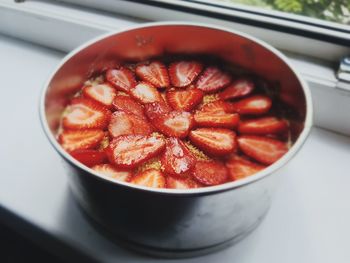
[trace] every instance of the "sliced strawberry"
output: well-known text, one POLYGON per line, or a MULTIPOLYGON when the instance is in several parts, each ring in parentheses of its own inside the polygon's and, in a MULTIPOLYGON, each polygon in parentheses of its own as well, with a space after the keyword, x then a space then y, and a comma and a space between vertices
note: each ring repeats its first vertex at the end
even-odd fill
POLYGON ((165 188, 166 182, 166 180, 164 174, 159 170, 153 169, 149 169, 135 175, 130 181, 130 183, 131 183, 143 186, 155 188, 165 188))
POLYGON ((151 158, 156 156, 164 150, 165 146, 165 141, 160 137, 151 136, 133 135, 122 135, 112 140, 107 149, 107 155, 111 163, 115 165, 120 168, 131 168, 135 167, 151 158))
POLYGON ((219 113, 225 112, 226 113, 234 113, 234 109, 232 107, 232 103, 223 101, 221 100, 217 100, 206 104, 199 109, 204 112, 219 113))
POLYGON ((103 151, 92 150, 86 149, 79 149, 81 150, 77 150, 70 152, 71 156, 80 162, 89 167, 100 164, 104 163, 107 161, 107 157, 105 152, 103 151))
POLYGON ((116 95, 116 91, 114 87, 107 83, 102 83, 104 84, 98 84, 84 87, 82 91, 84 96, 88 98, 92 99, 98 102, 107 107, 111 107, 113 100, 116 95))
POLYGON ((247 120, 246 121, 242 121, 239 123, 238 130, 240 133, 247 134, 265 135, 268 134, 279 134, 285 132, 288 128, 288 124, 285 120, 276 118, 277 117, 263 117, 263 118, 247 120))
POLYGON ((198 181, 203 184, 208 186, 221 184, 226 182, 228 179, 228 171, 224 164, 220 162, 214 161, 198 161, 195 166, 195 168, 193 172, 193 177, 198 181))
POLYGON ((255 87, 254 83, 251 81, 247 79, 239 79, 235 81, 219 94, 219 98, 225 100, 230 99, 234 99, 242 97, 251 94, 255 87))
POLYGON ((211 93, 217 91, 222 88, 230 84, 231 80, 231 76, 229 74, 225 73, 216 67, 209 67, 204 70, 204 71, 200 76, 196 84, 196 87, 201 90, 202 90, 207 93, 211 93))
POLYGON ((257 96, 252 96, 241 100, 231 104, 232 108, 232 109, 241 114, 262 114, 267 113, 270 109, 272 105, 272 102, 270 98, 266 96, 260 95, 255 95, 257 96))
POLYGON ((235 150, 236 146, 236 136, 235 132, 227 129, 213 128, 199 128, 195 130, 192 130, 189 134, 189 138, 194 145, 205 152, 212 155, 223 155, 231 153, 235 150))
POLYGON ((118 181, 122 181, 125 182, 130 180, 133 174, 131 171, 121 169, 117 168, 110 164, 100 164, 92 167, 93 170, 103 175, 118 181))
POLYGON ((110 117, 111 113, 108 109, 101 105, 89 99, 83 98, 76 98, 71 101, 71 103, 66 109, 63 118, 62 123, 64 128, 71 129, 78 129, 101 128, 105 128, 108 124, 110 117))
POLYGON ((258 164, 248 160, 248 159, 234 155, 231 159, 226 162, 226 165, 229 171, 229 173, 231 180, 239 180, 254 174, 265 168, 265 166, 258 164))
POLYGON ((133 114, 143 119, 145 119, 144 109, 143 108, 141 104, 140 104, 130 97, 128 96, 118 95, 114 98, 113 102, 113 106, 116 110, 123 111, 129 114, 133 114))
POLYGON ((68 130, 64 131, 60 134, 58 139, 63 148, 68 151, 74 151, 80 149, 91 149, 97 147, 104 137, 105 133, 101 130, 97 129, 90 129, 88 130, 68 130))
POLYGON ((138 83, 133 89, 130 90, 131 95, 137 100, 142 103, 149 103, 158 102, 164 99, 162 97, 156 88, 150 84, 143 82, 138 83))
POLYGON ((176 189, 184 189, 199 188, 204 186, 202 185, 196 181, 190 178, 176 178, 171 176, 167 176, 166 179, 166 186, 167 188, 176 189))
POLYGON ((136 85, 136 81, 134 76, 132 72, 127 68, 122 67, 118 69, 111 69, 107 70, 106 75, 106 80, 115 87, 119 90, 122 91, 127 92, 136 85))
POLYGON ((110 123, 108 127, 109 134, 113 137, 117 137, 121 135, 137 134, 142 135, 147 135, 152 134, 153 130, 148 121, 137 116, 133 114, 122 111, 117 111, 112 114, 112 115, 110 123))
POLYGON ((170 113, 171 109, 164 101, 160 101, 160 102, 149 103, 144 105, 145 111, 146 116, 152 121, 153 121, 161 116, 165 116, 166 114, 170 113))
POLYGON ((165 115, 157 117, 152 121, 152 124, 161 132, 166 135, 170 137, 174 137, 183 138, 187 136, 189 132, 193 125, 193 117, 189 112, 185 112, 173 111, 165 115))
POLYGON ((195 158, 182 141, 176 138, 168 138, 166 142, 166 149, 162 157, 161 162, 164 169, 165 173, 173 175, 183 176, 193 168, 195 164, 196 160, 195 158))
POLYGON ((153 62, 146 64, 141 64, 137 66, 135 71, 137 75, 141 80, 146 81, 158 88, 167 87, 169 86, 169 78, 167 69, 165 65, 161 62, 157 61, 153 61, 153 62))
POLYGON ((170 90, 166 93, 166 97, 169 104, 174 110, 185 111, 190 111, 200 103, 202 102, 203 96, 204 95, 202 91, 198 89, 192 88, 184 90, 170 90))
POLYGON ((201 63, 194 61, 179 61, 171 64, 169 68, 169 72, 172 85, 176 87, 184 87, 190 85, 196 78, 200 73, 202 70, 203 66, 201 63))
POLYGON ((264 164, 268 165, 273 163, 283 156, 288 150, 288 148, 286 144, 282 142, 277 140, 264 137, 248 135, 238 137, 238 143, 239 147, 242 151, 244 153, 250 157, 264 164))

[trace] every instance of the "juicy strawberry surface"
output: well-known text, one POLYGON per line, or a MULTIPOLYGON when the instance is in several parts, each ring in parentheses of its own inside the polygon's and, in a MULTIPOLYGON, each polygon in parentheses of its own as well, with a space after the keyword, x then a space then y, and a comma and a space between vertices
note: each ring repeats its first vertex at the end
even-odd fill
POLYGON ((264 117, 262 118, 256 119, 252 119, 240 122, 238 127, 238 131, 243 134, 254 134, 258 135, 273 134, 278 134, 284 132, 288 129, 288 124, 286 120, 275 118, 277 117, 264 117))
POLYGON ((174 110, 185 111, 190 111, 195 108, 198 104, 202 102, 203 96, 204 95, 202 91, 198 89, 192 88, 188 88, 190 89, 182 90, 169 90, 166 94, 166 98, 169 104, 174 110))
POLYGON ((77 150, 86 149, 92 149, 98 146, 100 142, 101 142, 105 135, 105 134, 102 130, 96 129, 90 129, 88 130, 66 130, 64 131, 60 134, 58 139, 63 148, 69 152, 77 150))
POLYGON ((167 69, 165 65, 161 62, 157 61, 154 61, 150 63, 141 64, 137 66, 135 71, 137 75, 141 80, 146 81, 158 88, 167 87, 169 86, 169 78, 167 69))
POLYGON ((253 82, 247 79, 238 79, 231 84, 221 92, 219 94, 219 98, 224 100, 233 99, 234 99, 246 96, 252 93, 255 87, 253 82))
POLYGON ((272 105, 272 102, 270 98, 266 96, 260 95, 255 95, 257 96, 252 96, 241 100, 231 104, 232 109, 241 114, 253 114, 258 115, 266 113, 269 111, 272 105))
POLYGON ((200 73, 202 70, 203 66, 201 63, 194 61, 178 61, 173 63, 172 63, 169 68, 169 73, 171 81, 171 84, 176 87, 185 87, 191 84, 196 78, 200 73))
POLYGON ((117 168, 114 166, 110 164, 97 164, 99 165, 95 165, 91 168, 95 171, 103 175, 113 179, 117 181, 121 181, 125 182, 130 180, 133 174, 131 171, 117 168))
POLYGON ((105 152, 103 151, 92 150, 86 149, 79 149, 81 150, 77 150, 70 152, 71 156, 85 165, 89 167, 100 164, 104 163, 107 161, 107 157, 105 152))
POLYGON ((145 113, 148 118, 152 121, 153 121, 161 116, 164 116, 170 113, 171 109, 164 101, 160 101, 160 102, 149 103, 144 105, 145 113))
POLYGON ((242 179, 254 174, 260 171, 265 168, 265 166, 255 163, 245 158, 235 155, 231 158, 231 159, 226 162, 226 167, 228 168, 230 179, 234 181, 235 180, 242 179))
POLYGON ((106 77, 106 80, 116 88, 121 91, 127 92, 136 85, 136 81, 134 76, 132 72, 127 68, 122 67, 118 69, 111 69, 107 70, 105 77, 106 77))
POLYGON ((228 179, 228 171, 224 164, 220 162, 214 161, 198 161, 195 166, 193 173, 193 177, 199 182, 204 185, 210 186, 211 185, 216 185, 221 184, 227 181, 228 179))
POLYGON ((164 174, 159 170, 153 169, 149 169, 135 175, 130 181, 130 182, 138 185, 145 186, 153 188, 164 188, 166 184, 166 180, 164 174))
POLYGON ((157 130, 166 135, 170 137, 172 137, 185 138, 188 134, 193 125, 193 117, 189 112, 185 112, 173 111, 171 112, 159 117, 157 117, 152 121, 153 125, 157 128, 157 130))
POLYGON ((116 90, 111 85, 107 83, 102 83, 104 84, 99 84, 87 86, 83 88, 83 95, 102 104, 107 107, 111 107, 113 100, 116 95, 116 90))
POLYGON ((215 92, 221 89, 230 84, 231 80, 231 76, 228 74, 220 70, 219 68, 215 67, 207 67, 199 77, 197 81, 195 87, 207 93, 215 92))
POLYGON ((190 177, 184 178, 179 178, 171 176, 167 176, 166 179, 166 186, 167 188, 176 189, 185 189, 198 188, 203 187, 203 185, 193 179, 189 178, 190 177))
POLYGON ((143 109, 142 105, 141 105, 129 96, 117 95, 114 99, 112 104, 115 110, 123 111, 129 114, 133 114, 143 119, 145 119, 144 109, 143 109))
POLYGON ((145 82, 139 82, 135 87, 130 90, 130 94, 137 100, 142 103, 150 103, 162 101, 163 99, 162 97, 156 88, 150 84, 145 82))

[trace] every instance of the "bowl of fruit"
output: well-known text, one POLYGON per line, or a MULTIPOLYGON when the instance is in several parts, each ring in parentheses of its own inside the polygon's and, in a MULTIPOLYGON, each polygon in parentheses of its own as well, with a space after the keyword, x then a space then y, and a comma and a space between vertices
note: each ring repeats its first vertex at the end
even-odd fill
POLYGON ((229 245, 243 238, 259 224, 268 210, 271 198, 278 179, 278 170, 286 165, 301 148, 312 126, 312 103, 308 87, 282 54, 267 44, 250 36, 230 29, 209 25, 180 23, 155 23, 145 24, 99 37, 83 45, 67 55, 50 76, 43 91, 40 103, 40 111, 42 126, 50 142, 65 162, 70 187, 79 204, 99 229, 127 245, 147 253, 168 256, 188 256, 207 253, 229 245))

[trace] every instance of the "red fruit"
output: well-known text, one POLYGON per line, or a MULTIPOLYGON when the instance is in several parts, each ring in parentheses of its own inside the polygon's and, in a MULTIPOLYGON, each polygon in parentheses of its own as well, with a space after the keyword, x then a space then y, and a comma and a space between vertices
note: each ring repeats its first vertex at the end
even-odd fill
POLYGON ((62 123, 64 128, 71 129, 82 129, 99 128, 103 129, 107 126, 110 118, 111 113, 108 109, 101 105, 89 99, 83 98, 74 98, 71 103, 66 109, 63 118, 62 123))
POLYGON ((209 67, 204 70, 204 71, 200 76, 196 84, 197 88, 204 91, 204 92, 209 93, 214 92, 228 85, 231 81, 231 76, 228 74, 215 67, 209 67))
POLYGON ((135 135, 122 135, 112 140, 107 149, 107 155, 111 163, 115 165, 120 168, 133 168, 153 157, 157 156, 159 154, 164 150, 165 146, 165 141, 160 137, 151 136, 135 135))
POLYGON ((238 143, 239 147, 242 151, 244 153, 248 156, 260 162, 268 165, 273 163, 283 156, 288 150, 288 148, 286 144, 282 142, 277 140, 264 137, 246 135, 238 137, 238 143))
POLYGON ((100 84, 89 86, 84 87, 82 91, 84 96, 88 98, 92 99, 98 102, 107 107, 111 107, 113 100, 116 95, 116 90, 111 85, 107 83, 102 83, 104 84, 100 84))
POLYGON ((232 109, 239 113, 240 114, 262 114, 267 113, 270 109, 272 105, 272 102, 270 98, 266 96, 260 95, 255 95, 257 96, 252 96, 241 100, 231 104, 232 109))
POLYGON ((110 164, 100 164, 92 167, 93 170, 103 175, 115 180, 125 182, 130 180, 132 176, 132 172, 130 171, 117 168, 110 164))
POLYGON ((247 120, 246 121, 242 121, 239 123, 238 130, 240 133, 247 134, 255 134, 260 135, 273 134, 277 134, 285 132, 288 128, 288 124, 285 120, 276 118, 277 117, 263 117, 263 118, 247 120))
POLYGON ((137 66, 135 71, 138 77, 144 81, 146 81, 158 88, 167 87, 169 86, 169 78, 166 66, 162 63, 158 61, 155 61, 148 64, 142 64, 137 66))
POLYGON ((265 168, 265 166, 258 164, 248 160, 248 159, 240 157, 236 155, 226 162, 226 166, 228 169, 231 180, 239 180, 254 174, 265 168))
POLYGON ((165 115, 157 117, 152 121, 152 124, 162 133, 170 137, 172 137, 185 138, 188 134, 193 125, 193 116, 188 112, 183 112, 173 111, 165 115))
POLYGON ((162 101, 163 99, 161 96, 161 95, 155 87, 150 84, 144 82, 140 82, 140 83, 130 90, 131 95, 137 100, 142 103, 147 104, 145 103, 150 103, 162 101))
POLYGON ((121 135, 137 134, 142 135, 147 135, 152 134, 153 130, 148 121, 137 116, 133 114, 128 113, 121 111, 117 111, 112 114, 112 115, 110 123, 108 127, 109 134, 113 137, 117 137, 121 135))
POLYGON ((68 151, 74 151, 80 149, 91 149, 97 147, 104 137, 105 133, 101 130, 95 129, 90 129, 88 130, 68 130, 64 131, 60 134, 58 139, 63 148, 68 151))
POLYGON ((113 103, 113 107, 117 110, 126 112, 126 113, 135 115, 143 119, 145 119, 144 110, 142 106, 140 104, 130 97, 128 96, 118 95, 114 98, 113 103))
POLYGON ((193 130, 189 133, 189 138, 192 143, 200 149, 209 154, 214 155, 223 155, 231 153, 235 150, 236 146, 236 136, 235 132, 227 129, 213 128, 197 128, 199 129, 193 130))
POLYGON ((106 75, 106 80, 115 87, 119 90, 122 91, 127 92, 136 85, 136 81, 134 76, 132 72, 128 69, 122 67, 118 69, 111 69, 107 70, 106 75))
POLYGON ((225 112, 226 113, 234 113, 234 109, 232 107, 232 103, 227 102, 219 100, 209 103, 206 104, 199 109, 204 112, 219 113, 225 112))
POLYGON ((92 150, 86 149, 79 149, 81 150, 77 150, 70 152, 71 156, 80 162, 89 167, 96 165, 101 164, 107 161, 107 157, 105 152, 103 151, 92 150))
POLYGON ((190 178, 175 178, 171 176, 167 176, 166 181, 166 186, 167 188, 176 189, 185 189, 198 188, 203 187, 201 184, 190 178))
POLYGON ((166 93, 166 97, 169 104, 174 110, 185 111, 190 111, 200 103, 202 102, 203 95, 204 95, 202 91, 198 89, 192 88, 184 90, 170 90, 166 93))
POLYGON ((161 171, 159 170, 153 169, 149 169, 135 175, 130 181, 130 183, 131 183, 143 186, 155 188, 164 188, 166 183, 166 181, 165 177, 161 171))
POLYGON ((166 149, 162 157, 161 162, 163 167, 166 174, 176 175, 180 176, 184 175, 188 172, 194 167, 196 160, 195 158, 182 141, 176 138, 168 138, 166 142, 166 149))
POLYGON ((167 114, 171 111, 170 107, 163 101, 158 102, 150 103, 144 105, 145 109, 146 116, 152 121, 161 116, 163 116, 167 114))
POLYGON ((228 179, 228 171, 224 164, 220 162, 214 161, 198 161, 195 166, 195 168, 193 172, 193 177, 199 182, 203 184, 208 186, 221 184, 226 182, 228 179))
POLYGON ((219 98, 225 100, 230 99, 234 99, 242 97, 251 94, 255 87, 254 83, 251 81, 247 79, 239 79, 235 81, 219 94, 219 98))
POLYGON ((201 63, 194 61, 179 61, 171 64, 169 68, 169 72, 172 85, 176 87, 184 87, 189 85, 192 83, 202 70, 203 66, 201 63))

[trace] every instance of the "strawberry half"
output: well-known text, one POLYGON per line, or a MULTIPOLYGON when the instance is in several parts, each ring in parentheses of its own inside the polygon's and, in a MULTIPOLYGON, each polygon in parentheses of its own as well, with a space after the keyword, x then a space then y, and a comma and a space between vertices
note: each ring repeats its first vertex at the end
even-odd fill
POLYGON ((144 105, 145 113, 148 118, 152 121, 153 121, 161 116, 168 115, 166 114, 170 113, 171 109, 164 101, 160 101, 160 102, 149 103, 144 105))
POLYGON ((122 91, 127 92, 136 85, 136 81, 133 73, 127 68, 122 67, 118 69, 111 69, 107 70, 106 75, 106 80, 115 87, 119 90, 122 91))
POLYGON ((235 150, 236 146, 236 136, 235 132, 227 129, 213 128, 197 128, 199 129, 193 130, 189 133, 189 138, 192 143, 200 149, 209 154, 214 155, 223 155, 231 153, 235 150))
POLYGON ((231 76, 229 74, 225 73, 218 68, 216 67, 209 67, 204 70, 204 71, 200 76, 195 86, 199 89, 205 91, 203 92, 210 93, 215 92, 224 87, 230 84, 231 80, 231 76))
POLYGON ((168 138, 166 142, 166 149, 161 159, 161 163, 164 168, 165 173, 173 175, 181 176, 186 174, 188 172, 194 167, 196 160, 195 158, 182 141, 176 138, 168 138))
POLYGON ((264 137, 248 135, 238 137, 238 143, 239 147, 243 153, 252 158, 264 164, 268 165, 273 163, 283 156, 288 150, 288 148, 286 144, 282 142, 277 140, 264 137))
POLYGON ((110 118, 111 113, 108 109, 101 105, 89 99, 83 98, 74 98, 71 103, 66 109, 62 120, 62 124, 64 128, 71 129, 82 129, 99 128, 103 129, 107 126, 110 118))
POLYGON ((140 82, 140 83, 130 90, 130 94, 137 100, 142 103, 150 103, 162 101, 163 99, 161 95, 155 87, 150 84, 144 82, 140 82))
POLYGON ((122 181, 125 182, 130 180, 133 174, 131 171, 121 169, 117 168, 110 164, 100 164, 92 167, 93 170, 105 176, 113 179, 118 181, 122 181))
POLYGON ((201 63, 194 61, 179 61, 172 63, 169 68, 169 72, 172 85, 176 87, 184 87, 190 85, 196 78, 200 73, 202 70, 203 66, 201 63))
POLYGON ((246 96, 252 93, 255 87, 254 83, 251 81, 247 79, 239 79, 235 81, 219 94, 219 98, 225 100, 230 99, 234 99, 246 96))
POLYGON ((231 180, 239 180, 254 174, 265 168, 265 166, 258 164, 248 160, 248 159, 240 157, 236 155, 226 162, 226 166, 228 169, 231 180))
POLYGON ((199 188, 204 186, 190 178, 176 178, 171 176, 167 176, 166 181, 166 187, 172 189, 184 189, 199 188))
POLYGON ((188 134, 193 125, 193 117, 189 112, 185 112, 173 111, 165 115, 157 117, 152 121, 152 124, 162 133, 170 137, 172 137, 185 138, 188 134))
POLYGON ((92 150, 86 149, 79 149, 81 150, 77 150, 70 152, 71 156, 80 162, 89 167, 107 162, 107 157, 105 152, 103 151, 92 150))
POLYGON ((133 114, 128 113, 123 111, 117 111, 112 114, 112 115, 110 123, 108 127, 109 134, 113 137, 117 137, 121 135, 137 134, 142 135, 147 135, 152 134, 153 130, 148 121, 133 114))
POLYGON ((113 105, 114 109, 126 112, 126 113, 135 115, 143 119, 147 118, 145 116, 143 107, 140 104, 130 97, 128 96, 118 95, 114 98, 113 103, 113 105))
POLYGON ((166 184, 166 180, 164 174, 159 170, 153 169, 149 169, 135 175, 130 181, 130 183, 132 183, 143 186, 155 188, 164 188, 166 184))
POLYGON ((102 83, 104 84, 100 84, 89 86, 87 86, 83 88, 82 92, 84 96, 98 102, 107 107, 111 107, 113 100, 116 95, 116 90, 111 85, 107 83, 102 83))
POLYGON ((137 66, 135 71, 137 75, 141 80, 146 81, 158 88, 167 87, 169 86, 169 78, 167 69, 165 65, 161 62, 157 61, 154 61, 148 64, 142 64, 137 66))
POLYGON ((165 141, 160 137, 151 136, 135 135, 122 135, 112 140, 107 149, 107 155, 111 163, 115 165, 120 168, 133 168, 153 157, 157 156, 159 154, 164 150, 165 146, 165 141))
POLYGON ((59 136, 58 140, 63 148, 67 151, 69 152, 74 151, 80 149, 91 149, 97 147, 102 140, 104 138, 105 134, 102 130, 96 129, 90 129, 88 130, 66 130, 62 132, 59 136))
POLYGON ((224 164, 220 162, 214 161, 198 161, 195 166, 193 173, 193 177, 199 182, 202 184, 209 186, 216 185, 224 183, 228 180, 228 171, 224 164))
POLYGON ((166 94, 166 98, 169 104, 174 110, 185 111, 190 111, 200 103, 202 102, 203 96, 204 95, 202 91, 198 89, 192 88, 184 90, 177 90, 173 89, 168 91, 166 94))
POLYGON ((246 121, 242 121, 239 123, 238 130, 240 133, 247 134, 265 135, 268 134, 277 134, 285 132, 288 128, 288 124, 286 120, 275 118, 277 117, 263 117, 263 118, 247 120, 246 121))
POLYGON ((257 96, 252 96, 241 100, 231 104, 232 109, 241 114, 255 114, 255 115, 267 113, 270 109, 272 105, 272 102, 270 98, 266 96, 260 95, 255 95, 257 96))

